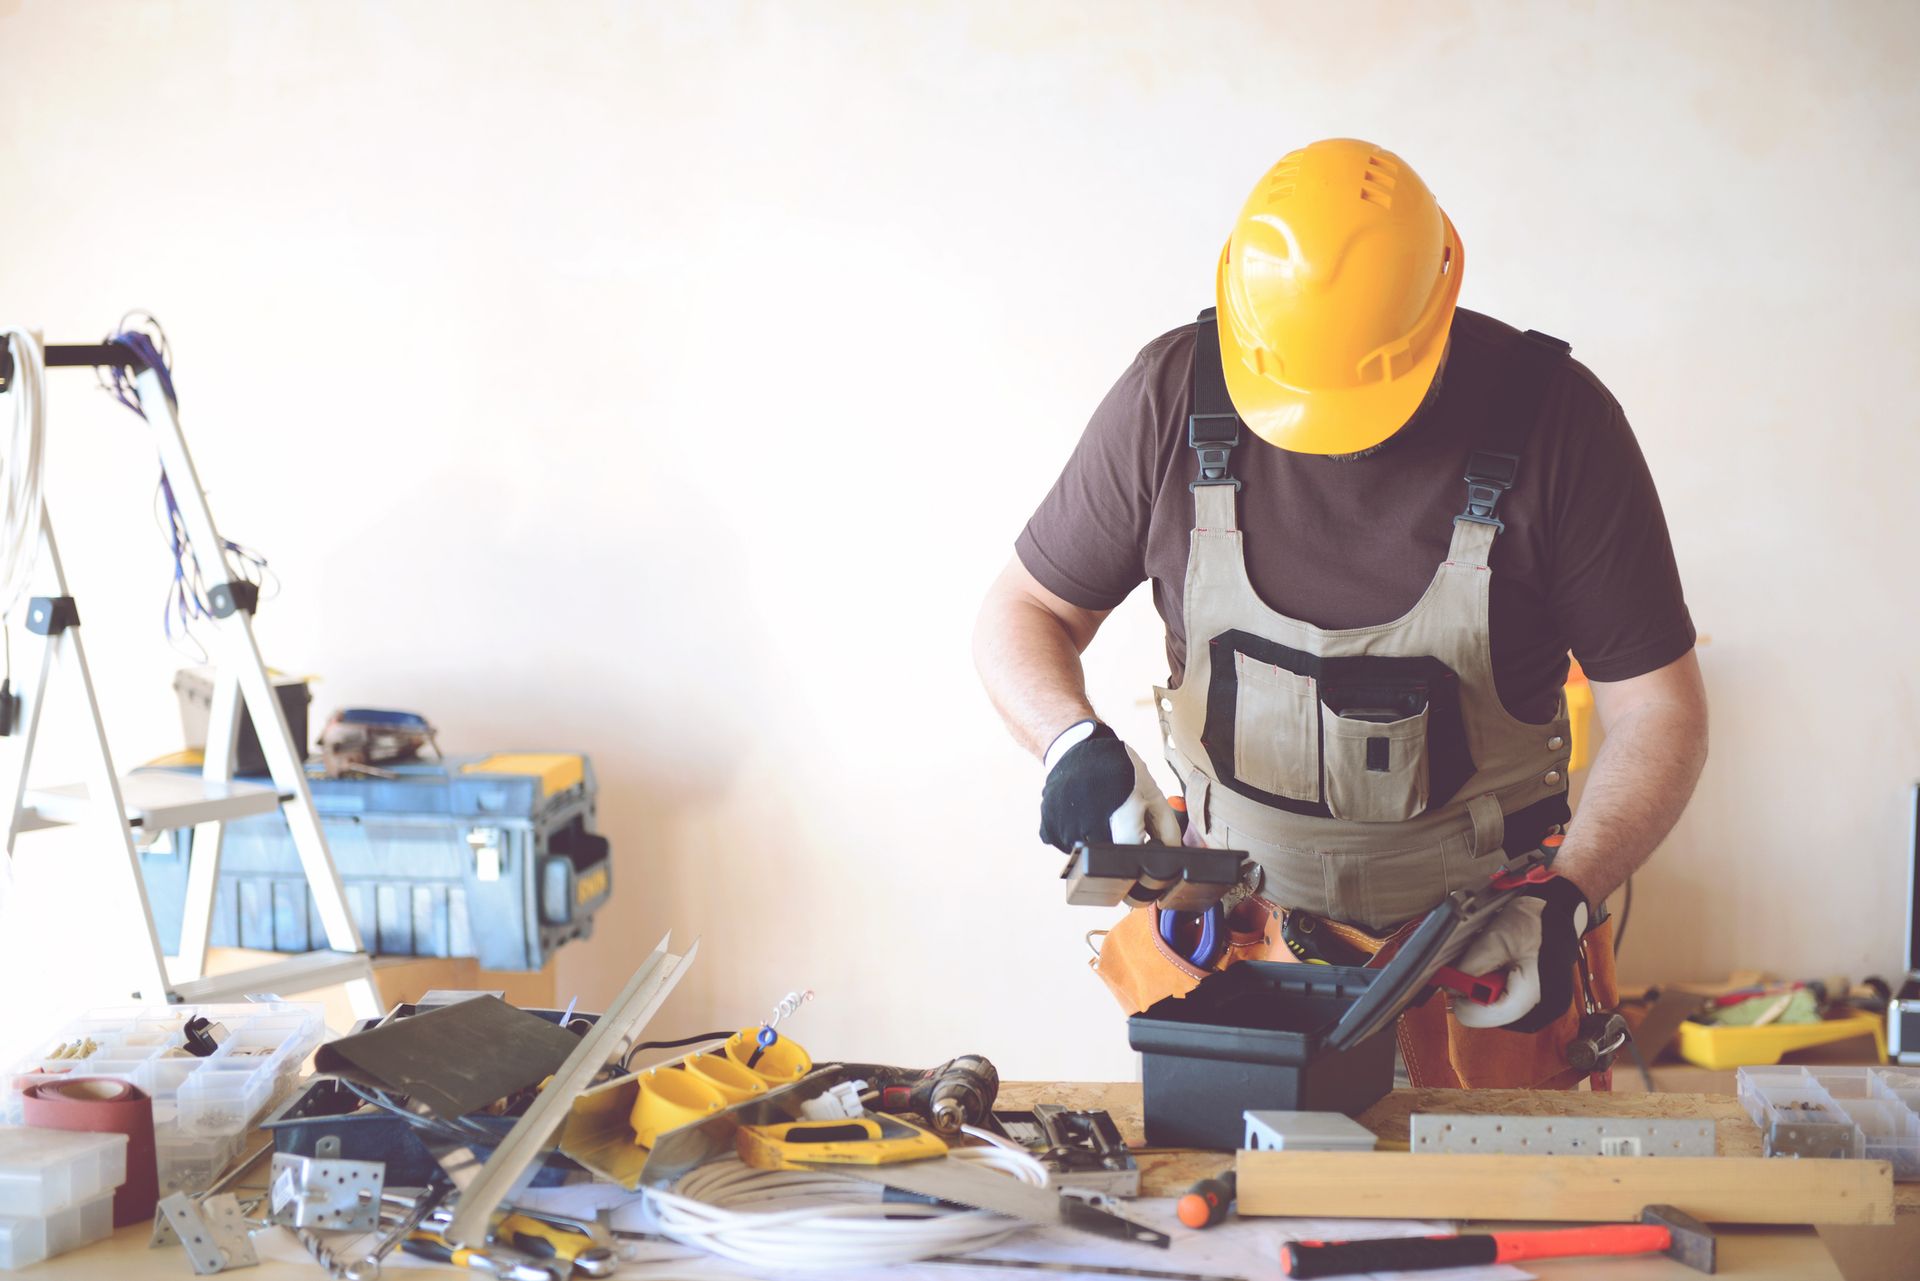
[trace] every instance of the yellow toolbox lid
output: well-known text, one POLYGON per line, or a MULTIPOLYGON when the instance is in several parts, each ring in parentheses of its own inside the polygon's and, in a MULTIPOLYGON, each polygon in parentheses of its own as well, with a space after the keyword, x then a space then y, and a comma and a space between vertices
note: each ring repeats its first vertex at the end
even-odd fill
POLYGON ((557 753, 498 753, 462 766, 462 772, 472 774, 515 774, 536 776, 542 780, 542 796, 550 796, 579 785, 584 779, 583 759, 579 754, 557 753))

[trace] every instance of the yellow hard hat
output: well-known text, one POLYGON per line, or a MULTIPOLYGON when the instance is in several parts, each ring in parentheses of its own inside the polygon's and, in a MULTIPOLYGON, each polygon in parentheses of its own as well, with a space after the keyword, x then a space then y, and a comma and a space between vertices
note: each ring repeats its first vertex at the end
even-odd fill
POLYGON ((1423 401, 1441 362, 1461 283, 1463 259, 1458 235, 1422 179, 1395 154, 1361 140, 1335 139, 1315 143, 1287 155, 1266 174, 1248 199, 1220 259, 1217 286, 1217 320, 1225 381, 1236 410, 1252 431, 1279 448, 1310 454, 1355 454, 1380 444, 1406 423, 1423 401))

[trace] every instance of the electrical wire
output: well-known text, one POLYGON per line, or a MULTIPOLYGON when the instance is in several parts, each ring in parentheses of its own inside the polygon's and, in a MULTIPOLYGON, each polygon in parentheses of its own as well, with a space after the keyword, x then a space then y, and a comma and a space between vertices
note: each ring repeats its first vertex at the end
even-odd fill
POLYGON ((342 1078, 335 1078, 340 1085, 369 1105, 398 1117, 412 1127, 435 1137, 455 1143, 479 1143, 489 1147, 497 1146, 502 1137, 465 1118, 451 1120, 416 1112, 406 1107, 385 1091, 342 1078))
POLYGON ((636 1054, 649 1050, 679 1048, 716 1041, 724 1041, 734 1034, 728 1031, 716 1031, 678 1039, 640 1042, 629 1048, 621 1060, 620 1065, 623 1070, 631 1070, 631 1061, 636 1054))
POLYGON ((13 373, 7 394, 13 403, 13 419, 4 457, 0 459, 0 617, 9 618, 30 589, 38 556, 44 507, 43 470, 45 383, 44 351, 37 336, 25 330, 11 330, 4 336, 13 353, 13 373))
MULTIPOLYGON (((163 631, 172 646, 201 662, 208 655, 193 633, 195 623, 213 617, 205 574, 163 462, 155 493, 155 515, 173 559, 173 573, 162 608, 163 631)), ((169 402, 178 405, 172 378, 172 350, 162 327, 148 312, 128 312, 107 342, 127 347, 156 375, 169 402)), ((263 600, 278 594, 279 582, 263 554, 225 537, 220 538, 223 552, 215 566, 223 583, 231 575, 258 588, 263 600)), ((145 419, 135 374, 128 367, 110 366, 99 377, 100 385, 122 405, 145 419)))
POLYGON ((1629 875, 1624 885, 1624 897, 1620 917, 1613 934, 1613 953, 1616 958, 1620 955, 1633 904, 1633 877, 1629 875))
MULTIPOLYGON (((876 1200, 871 1183, 826 1173, 752 1169, 735 1157, 704 1165, 682 1177, 671 1189, 647 1189, 643 1194, 663 1233, 673 1239, 754 1268, 782 1272, 804 1268, 845 1269, 909 1262, 935 1255, 970 1253, 996 1244, 1027 1226, 986 1211, 876 1200)), ((1046 1170, 1028 1151, 968 1126, 967 1134, 990 1140, 990 1146, 958 1148, 950 1152, 951 1159, 1038 1186, 1046 1186, 1046 1170)))

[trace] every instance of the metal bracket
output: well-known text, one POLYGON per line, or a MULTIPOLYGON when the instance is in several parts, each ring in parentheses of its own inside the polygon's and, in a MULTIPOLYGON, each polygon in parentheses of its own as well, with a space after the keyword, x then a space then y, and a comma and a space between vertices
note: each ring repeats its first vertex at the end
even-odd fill
POLYGON ((1765 1135, 1765 1155, 1772 1157, 1794 1157, 1816 1159, 1839 1159, 1858 1158, 1860 1154, 1860 1129, 1850 1122, 1840 1123, 1776 1119, 1765 1135))
POLYGON ((150 1247, 174 1244, 182 1244, 196 1275, 211 1275, 227 1270, 257 1265, 258 1258, 249 1234, 249 1225, 234 1194, 213 1195, 197 1201, 185 1193, 173 1193, 158 1202, 150 1247))
POLYGON ((1656 1157, 1711 1157, 1716 1155, 1715 1122, 1665 1118, 1433 1114, 1417 1113, 1410 1118, 1410 1150, 1419 1153, 1656 1157))
POLYGON ((384 1162, 310 1158, 278 1152, 273 1159, 269 1198, 272 1223, 294 1228, 369 1231, 377 1228, 386 1168, 384 1162))
POLYGON ((1140 1171, 1108 1112, 1073 1110, 1060 1105, 1038 1103, 1028 1112, 1012 1111, 994 1113, 994 1119, 1011 1139, 1032 1151, 1048 1171, 1049 1187, 1125 1197, 1138 1195, 1140 1171))

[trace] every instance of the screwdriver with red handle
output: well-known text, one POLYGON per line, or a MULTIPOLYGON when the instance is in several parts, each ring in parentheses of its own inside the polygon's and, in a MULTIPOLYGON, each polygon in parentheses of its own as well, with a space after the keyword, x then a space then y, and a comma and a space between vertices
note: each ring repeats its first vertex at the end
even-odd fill
POLYGON ((1648 1206, 1639 1223, 1602 1225, 1577 1228, 1335 1242, 1302 1241, 1286 1244, 1281 1251, 1282 1271, 1290 1278, 1305 1279, 1377 1272, 1432 1270, 1565 1257, 1664 1254, 1701 1272, 1715 1271, 1715 1243, 1709 1228, 1672 1206, 1648 1206))

